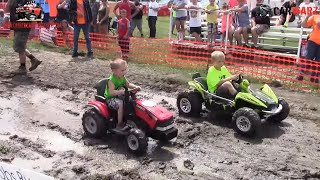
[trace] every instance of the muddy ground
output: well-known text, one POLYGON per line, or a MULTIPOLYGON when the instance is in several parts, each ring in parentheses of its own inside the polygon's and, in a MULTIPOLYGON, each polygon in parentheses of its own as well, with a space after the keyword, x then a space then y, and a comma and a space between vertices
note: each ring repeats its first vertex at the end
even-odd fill
POLYGON ((176 113, 175 118, 179 133, 178 138, 167 144, 161 144, 150 138, 148 152, 145 156, 137 157, 127 153, 125 143, 120 137, 108 136, 99 140, 84 138, 80 119, 85 110, 84 106, 88 100, 93 98, 95 92, 93 86, 96 81, 106 76, 109 72, 108 65, 109 61, 104 61, 95 59, 90 61, 82 60, 72 60, 70 56, 58 53, 45 51, 34 51, 36 56, 45 61, 38 69, 26 76, 13 76, 9 73, 18 67, 17 56, 10 47, 0 43, 0 123, 0 160, 52 176, 58 179, 227 179, 299 179, 320 178, 320 97, 304 93, 299 93, 277 88, 276 93, 287 99, 291 108, 290 116, 282 123, 277 125, 265 123, 256 138, 250 139, 242 137, 234 133, 228 120, 222 119, 208 120, 206 116, 196 119, 189 119, 178 116, 175 100, 178 91, 187 87, 183 79, 190 78, 189 75, 147 68, 131 63, 128 76, 131 81, 141 85, 144 89, 139 96, 151 99, 163 105, 176 113))

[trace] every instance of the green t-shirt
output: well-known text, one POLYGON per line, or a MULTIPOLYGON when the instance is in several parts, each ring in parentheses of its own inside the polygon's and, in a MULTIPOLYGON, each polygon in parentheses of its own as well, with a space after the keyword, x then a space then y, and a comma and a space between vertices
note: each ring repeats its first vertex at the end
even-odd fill
POLYGON ((227 78, 231 76, 231 75, 225 66, 222 66, 220 71, 218 70, 217 70, 214 66, 209 68, 207 76, 207 83, 209 92, 214 93, 218 87, 217 87, 219 82, 222 80, 227 78))
MULTIPOLYGON (((113 73, 109 78, 110 82, 111 80, 115 86, 115 90, 117 90, 125 86, 126 82, 126 80, 125 76, 121 78, 117 78, 113 73)), ((105 93, 104 94, 105 98, 111 98, 111 96, 109 94, 108 84, 107 84, 105 89, 105 93)))

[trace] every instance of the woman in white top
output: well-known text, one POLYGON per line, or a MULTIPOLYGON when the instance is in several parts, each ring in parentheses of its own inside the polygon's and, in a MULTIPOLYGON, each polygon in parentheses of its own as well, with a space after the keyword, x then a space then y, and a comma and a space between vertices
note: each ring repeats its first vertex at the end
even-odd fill
POLYGON ((197 1, 199 0, 192 0, 192 2, 188 5, 189 13, 190 21, 189 19, 190 34, 195 37, 196 41, 202 41, 201 36, 200 38, 201 32, 201 11, 202 7, 200 2, 197 1))
MULTIPOLYGON (((304 9, 308 15, 308 10, 309 12, 308 8, 310 9, 311 7, 311 11, 312 13, 316 10, 316 6, 315 3, 311 2, 309 1, 311 0, 304 0, 304 2, 303 2, 299 5, 299 9, 301 10, 304 9)), ((299 16, 300 22, 304 21, 305 17, 306 19, 306 14, 300 14, 299 16)))

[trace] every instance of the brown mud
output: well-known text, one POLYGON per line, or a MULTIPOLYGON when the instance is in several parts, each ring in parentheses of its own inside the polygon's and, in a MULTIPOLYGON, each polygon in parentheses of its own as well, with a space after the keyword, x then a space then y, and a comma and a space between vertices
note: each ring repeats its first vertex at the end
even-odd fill
POLYGON ((277 94, 283 97, 289 102, 291 109, 290 116, 280 124, 265 123, 254 139, 250 139, 239 136, 233 130, 229 120, 221 118, 209 121, 205 114, 202 118, 191 119, 178 116, 175 98, 180 90, 187 88, 186 79, 190 78, 189 75, 155 70, 147 67, 130 63, 128 79, 144 88, 139 97, 150 99, 162 105, 175 112, 175 119, 179 132, 178 137, 167 144, 162 144, 150 138, 148 151, 146 155, 141 157, 135 157, 127 152, 125 142, 121 137, 107 136, 102 139, 89 139, 83 136, 81 118, 85 110, 85 103, 94 97, 95 91, 93 87, 98 80, 107 76, 110 72, 108 67, 109 61, 93 60, 88 61, 82 59, 72 60, 70 56, 58 53, 45 51, 39 51, 34 54, 44 61, 39 68, 25 76, 13 76, 10 72, 17 69, 18 65, 17 56, 11 48, 2 44, 0 62, 0 161, 6 162, 52 176, 59 179, 177 179, 320 179, 320 97, 304 93, 293 92, 278 88, 274 88, 277 94))

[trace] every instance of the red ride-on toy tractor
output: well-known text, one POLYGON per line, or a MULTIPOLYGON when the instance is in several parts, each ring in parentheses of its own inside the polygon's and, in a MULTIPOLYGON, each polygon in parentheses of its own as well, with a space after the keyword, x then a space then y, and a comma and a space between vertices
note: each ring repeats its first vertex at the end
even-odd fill
POLYGON ((125 87, 125 94, 123 102, 124 104, 124 122, 126 122, 128 127, 125 133, 119 133, 113 130, 117 124, 117 112, 108 108, 104 96, 104 92, 109 79, 104 79, 99 81, 96 87, 97 93, 95 96, 95 100, 89 101, 88 105, 92 107, 84 113, 82 120, 83 127, 86 134, 91 137, 99 138, 105 135, 108 131, 115 134, 126 136, 127 145, 130 151, 140 155, 146 152, 147 146, 147 138, 149 137, 161 141, 168 141, 176 137, 177 137, 178 131, 174 124, 173 117, 173 113, 169 111, 165 108, 150 101, 136 98, 135 93, 136 89, 129 90, 125 87))

